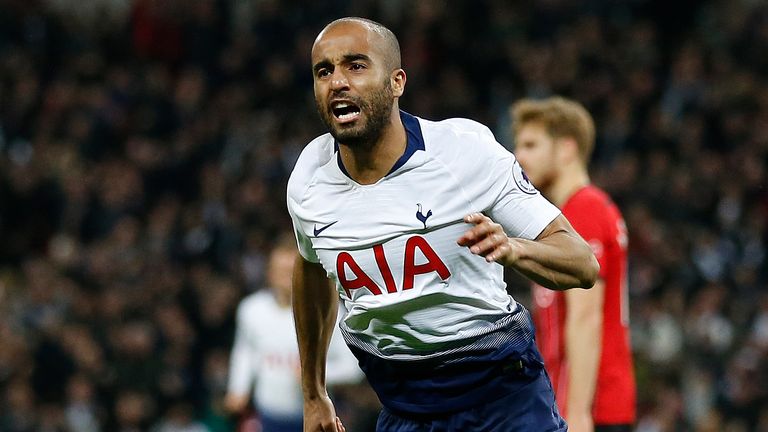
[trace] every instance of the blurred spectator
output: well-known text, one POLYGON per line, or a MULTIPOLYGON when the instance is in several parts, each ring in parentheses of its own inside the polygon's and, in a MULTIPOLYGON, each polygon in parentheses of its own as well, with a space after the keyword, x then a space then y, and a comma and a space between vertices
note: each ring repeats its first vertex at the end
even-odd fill
POLYGON ((102 430, 102 424, 104 413, 101 412, 95 399, 95 390, 93 385, 87 377, 83 375, 71 377, 67 386, 67 400, 65 408, 65 415, 67 428, 72 431, 95 432, 102 430))
POLYGON ((148 393, 130 390, 119 393, 114 408, 115 424, 106 429, 122 432, 142 431, 147 429, 150 425, 152 418, 156 416, 156 407, 148 393))
POLYGON ((202 423, 194 420, 192 407, 188 404, 180 403, 170 407, 161 421, 151 429, 154 432, 209 432, 209 429, 202 423))
MULTIPOLYGON (((300 376, 298 345, 291 307, 291 282, 294 263, 298 255, 293 235, 289 231, 278 240, 268 258, 266 290, 246 297, 238 308, 236 337, 231 356, 228 392, 225 399, 225 407, 244 422, 256 408, 260 429, 264 432, 301 432, 303 428, 303 400, 300 376)), ((340 330, 336 326, 328 352, 326 378, 331 393, 339 385, 354 385, 361 382, 363 375, 354 356, 345 345, 340 330)))
POLYGON ((8 383, 5 387, 2 414, 0 416, 0 423, 5 431, 20 432, 31 431, 35 429, 37 417, 36 406, 32 388, 26 383, 21 379, 8 383))

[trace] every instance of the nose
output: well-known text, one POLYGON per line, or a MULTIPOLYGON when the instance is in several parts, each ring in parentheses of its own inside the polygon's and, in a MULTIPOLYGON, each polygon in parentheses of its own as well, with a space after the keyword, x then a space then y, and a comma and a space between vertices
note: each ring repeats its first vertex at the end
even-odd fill
POLYGON ((349 88, 349 83, 347 78, 344 73, 337 68, 332 74, 330 82, 332 90, 337 91, 347 89, 349 88))

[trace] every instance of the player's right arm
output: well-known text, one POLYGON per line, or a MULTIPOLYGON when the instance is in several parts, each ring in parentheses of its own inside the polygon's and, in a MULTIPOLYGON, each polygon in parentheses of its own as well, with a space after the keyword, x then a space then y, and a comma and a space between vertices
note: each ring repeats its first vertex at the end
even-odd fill
POLYGON ((325 368, 328 349, 336 320, 338 307, 338 295, 331 285, 322 266, 298 257, 294 266, 292 302, 293 311, 298 340, 301 369, 301 380, 304 402, 304 432, 342 432, 345 430, 336 416, 335 410, 326 390, 325 368))

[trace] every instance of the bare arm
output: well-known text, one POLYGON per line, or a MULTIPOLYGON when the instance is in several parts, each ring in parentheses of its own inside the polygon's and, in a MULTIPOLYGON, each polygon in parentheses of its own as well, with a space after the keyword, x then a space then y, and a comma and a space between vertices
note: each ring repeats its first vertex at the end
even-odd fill
POLYGON ((338 295, 331 286, 321 265, 309 262, 298 256, 294 266, 292 302, 293 311, 298 340, 301 369, 301 378, 304 400, 304 432, 324 431, 343 432, 344 428, 336 416, 334 407, 327 393, 325 380, 327 352, 337 315, 338 295))
POLYGON ((476 225, 463 234, 457 244, 469 247, 472 253, 485 257, 489 262, 494 261, 513 268, 527 277, 547 288, 559 290, 578 287, 583 288, 590 288, 596 281, 599 269, 599 265, 588 244, 578 235, 564 216, 560 215, 553 220, 535 240, 530 240, 507 237, 502 227, 483 214, 475 213, 465 217, 465 222, 476 225))
POLYGON ((599 279, 591 290, 570 290, 565 293, 566 307, 567 311, 565 325, 565 344, 569 382, 566 402, 567 406, 566 410, 568 423, 573 432, 591 432, 594 428, 592 420, 592 409, 597 380, 601 351, 604 293, 606 284, 599 279))

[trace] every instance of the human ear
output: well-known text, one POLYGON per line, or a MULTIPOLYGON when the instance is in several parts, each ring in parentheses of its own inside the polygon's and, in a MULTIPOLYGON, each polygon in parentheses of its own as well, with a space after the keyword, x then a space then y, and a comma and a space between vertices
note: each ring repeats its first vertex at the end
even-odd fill
POLYGON ((394 97, 401 97, 404 93, 407 78, 404 69, 397 69, 392 72, 390 77, 391 85, 393 92, 394 97))
POLYGON ((580 158, 578 144, 574 138, 570 137, 557 138, 557 143, 561 156, 567 161, 577 160, 580 158))

